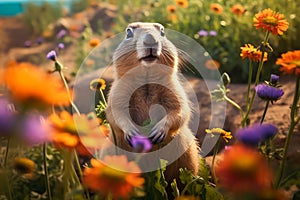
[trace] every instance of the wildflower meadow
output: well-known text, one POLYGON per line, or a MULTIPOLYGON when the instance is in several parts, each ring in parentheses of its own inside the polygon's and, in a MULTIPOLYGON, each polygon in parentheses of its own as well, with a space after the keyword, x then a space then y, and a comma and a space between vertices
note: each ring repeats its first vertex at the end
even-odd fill
MULTIPOLYGON (((123 1, 75 0, 66 6, 62 0, 54 4, 47 0, 37 4, 33 1, 23 5, 23 12, 13 16, 0 16, 0 26, 4 33, 8 24, 6 20, 17 20, 25 27, 23 32, 18 30, 20 39, 16 38, 3 37, 4 44, 14 45, 13 40, 20 41, 14 48, 10 46, 4 50, 0 73, 0 199, 16 200, 35 199, 60 200, 64 199, 93 200, 131 199, 222 200, 269 200, 300 199, 300 171, 298 159, 290 149, 300 152, 294 138, 299 137, 300 59, 300 46, 298 41, 300 32, 300 3, 295 0, 264 1, 182 0, 123 1), (168 161, 155 154, 158 163, 155 170, 143 171, 142 161, 148 153, 158 152, 164 146, 152 142, 146 135, 133 135, 130 144, 134 156, 133 160, 123 153, 109 154, 111 150, 118 152, 115 133, 106 117, 106 109, 108 105, 108 92, 111 86, 113 71, 107 70, 108 76, 97 77, 100 65, 112 65, 111 53, 117 44, 107 41, 118 41, 118 34, 124 32, 127 25, 135 21, 158 22, 166 28, 183 34, 202 47, 201 57, 194 57, 181 49, 183 66, 181 70, 189 83, 196 83, 196 95, 202 106, 201 117, 207 119, 195 133, 200 149, 204 148, 204 143, 211 139, 216 142, 210 143, 211 150, 204 155, 201 149, 199 156, 199 171, 195 173, 184 168, 174 173, 174 181, 166 181, 168 161), (225 122, 221 125, 208 123, 214 114, 205 112, 210 105, 232 108, 224 112, 225 122), (85 85, 81 85, 87 93, 78 93, 76 75, 82 73, 95 77, 85 85), (78 94, 88 98, 88 94, 93 94, 92 99, 95 106, 85 103, 91 112, 84 112, 76 99, 78 94), (207 80, 216 84, 206 94, 197 92, 199 80, 207 80), (189 60, 200 59, 203 64, 199 73, 189 60), (236 85, 243 89, 238 95, 234 90, 236 85), (281 101, 288 94, 289 103, 281 101), (280 112, 289 114, 280 119, 280 112), (275 112, 271 108, 276 106, 280 107, 275 112), (269 115, 278 116, 275 121, 269 115), (205 94, 209 102, 202 99, 205 94), (254 112, 260 114, 253 117, 254 112), (235 113, 230 115, 229 110, 235 113)), ((144 131, 148 133, 151 122, 145 122, 144 131)), ((175 41, 182 46, 186 45, 184 41, 175 37, 175 41)), ((195 110, 198 105, 187 104, 195 110)), ((197 123, 194 118, 190 123, 197 123)), ((177 153, 175 148, 171 155, 177 153)))

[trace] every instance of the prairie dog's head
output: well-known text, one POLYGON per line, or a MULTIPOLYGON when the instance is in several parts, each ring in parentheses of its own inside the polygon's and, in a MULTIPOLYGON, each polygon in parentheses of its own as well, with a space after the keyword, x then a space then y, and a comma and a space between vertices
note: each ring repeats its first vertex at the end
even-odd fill
POLYGON ((136 22, 128 25, 126 29, 126 35, 123 41, 119 45, 115 51, 113 57, 113 63, 118 77, 122 76, 129 70, 133 68, 138 66, 151 67, 155 67, 155 64, 159 64, 168 66, 174 68, 174 70, 177 70, 178 60, 177 50, 175 46, 169 41, 165 35, 164 28, 161 24, 157 23, 150 23, 136 22))

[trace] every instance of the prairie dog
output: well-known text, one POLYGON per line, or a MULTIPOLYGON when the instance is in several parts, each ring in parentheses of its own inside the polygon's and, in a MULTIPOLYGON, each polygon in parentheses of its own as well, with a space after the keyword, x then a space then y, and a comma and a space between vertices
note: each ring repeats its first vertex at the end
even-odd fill
POLYGON ((196 174, 198 172, 199 154, 199 149, 195 138, 192 132, 188 126, 191 115, 190 103, 178 75, 178 66, 179 62, 177 48, 165 37, 164 27, 158 23, 148 23, 136 22, 128 25, 126 29, 126 36, 116 49, 113 56, 114 81, 112 84, 108 97, 108 106, 106 112, 107 119, 116 135, 117 145, 124 150, 132 151, 131 142, 131 138, 136 135, 141 134, 148 136, 153 145, 152 151, 157 150, 158 146, 162 147, 168 144, 176 137, 177 141, 175 151, 185 151, 177 160, 167 167, 166 174, 166 178, 169 183, 175 178, 178 178, 179 168, 188 168, 196 174))

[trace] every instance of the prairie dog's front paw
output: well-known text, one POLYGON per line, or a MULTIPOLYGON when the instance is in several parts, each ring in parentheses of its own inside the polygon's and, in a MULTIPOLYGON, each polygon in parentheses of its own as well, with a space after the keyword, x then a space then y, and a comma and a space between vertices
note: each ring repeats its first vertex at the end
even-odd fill
POLYGON ((123 131, 124 133, 124 139, 128 142, 131 147, 132 145, 131 141, 132 137, 133 137, 140 134, 138 129, 134 127, 133 128, 129 130, 123 131))
POLYGON ((169 129, 166 125, 166 123, 164 119, 163 119, 155 125, 151 130, 149 134, 149 138, 152 142, 154 144, 158 144, 162 142, 165 138, 169 130, 169 129))

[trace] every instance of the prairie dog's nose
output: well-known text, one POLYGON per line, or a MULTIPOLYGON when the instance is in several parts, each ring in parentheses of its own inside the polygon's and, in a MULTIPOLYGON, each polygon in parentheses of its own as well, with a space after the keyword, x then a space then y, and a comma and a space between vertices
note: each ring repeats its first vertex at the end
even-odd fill
POLYGON ((153 47, 157 45, 158 43, 158 42, 155 37, 151 34, 150 33, 146 33, 143 37, 143 44, 147 47, 153 47))

